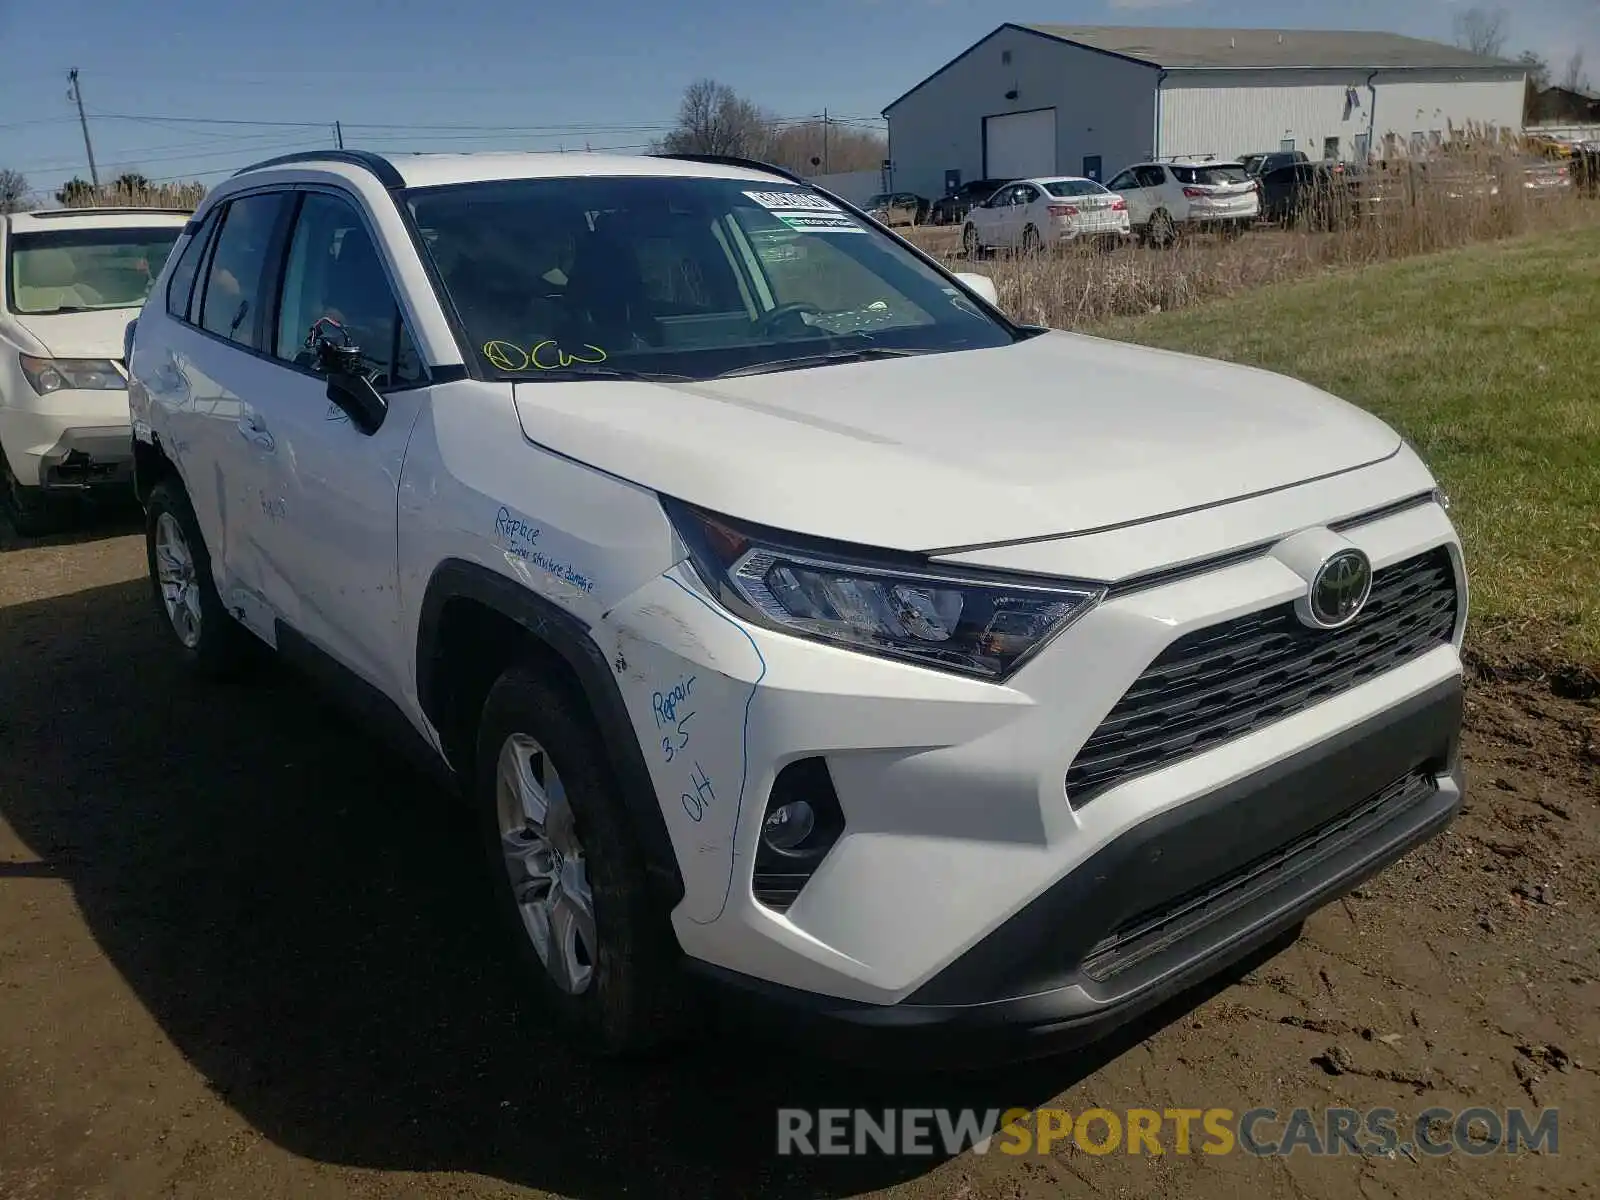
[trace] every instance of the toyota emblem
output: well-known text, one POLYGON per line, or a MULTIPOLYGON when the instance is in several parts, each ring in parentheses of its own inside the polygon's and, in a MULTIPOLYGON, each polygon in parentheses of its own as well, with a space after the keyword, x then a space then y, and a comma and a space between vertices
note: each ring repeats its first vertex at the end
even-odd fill
POLYGON ((1351 548, 1338 551, 1325 560, 1312 580, 1308 591, 1308 609, 1317 627, 1331 629, 1348 625, 1359 616, 1370 595, 1373 577, 1370 560, 1362 550, 1351 548))

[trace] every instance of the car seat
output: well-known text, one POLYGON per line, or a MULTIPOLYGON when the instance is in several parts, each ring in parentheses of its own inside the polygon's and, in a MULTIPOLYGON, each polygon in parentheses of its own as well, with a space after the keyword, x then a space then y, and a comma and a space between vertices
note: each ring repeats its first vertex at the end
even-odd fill
POLYGON ((79 279, 77 260, 66 249, 48 247, 34 250, 23 250, 14 254, 13 261, 15 265, 14 296, 18 308, 26 312, 46 312, 62 308, 95 307, 107 303, 102 294, 79 279))

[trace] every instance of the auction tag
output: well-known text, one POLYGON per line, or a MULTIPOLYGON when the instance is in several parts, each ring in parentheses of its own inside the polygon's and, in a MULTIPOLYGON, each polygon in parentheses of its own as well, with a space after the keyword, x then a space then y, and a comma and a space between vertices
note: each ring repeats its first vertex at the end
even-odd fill
POLYGON ((813 193, 797 191, 752 191, 743 192, 747 197, 769 210, 806 210, 836 213, 841 211, 835 204, 823 197, 813 193))

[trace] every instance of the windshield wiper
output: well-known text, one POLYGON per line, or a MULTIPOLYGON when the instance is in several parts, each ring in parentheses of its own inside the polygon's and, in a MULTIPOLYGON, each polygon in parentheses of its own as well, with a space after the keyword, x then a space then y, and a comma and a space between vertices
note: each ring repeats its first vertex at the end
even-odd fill
POLYGON ((648 382, 685 382, 693 380, 694 376, 674 373, 631 370, 594 364, 575 364, 570 366, 517 374, 514 383, 531 383, 543 380, 602 379, 648 382))
POLYGON ((929 351, 872 346, 864 346, 857 348, 767 361, 733 369, 711 377, 715 379, 724 379, 849 362, 869 361, 879 359, 915 356, 929 351))

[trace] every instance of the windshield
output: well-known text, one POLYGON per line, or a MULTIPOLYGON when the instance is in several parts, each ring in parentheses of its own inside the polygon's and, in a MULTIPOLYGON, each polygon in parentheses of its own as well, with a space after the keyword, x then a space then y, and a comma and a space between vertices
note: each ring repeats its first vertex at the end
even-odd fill
POLYGON ((1108 190, 1091 180, 1082 179, 1046 182, 1044 186, 1051 195, 1058 197, 1072 197, 1104 194, 1108 190))
POLYGON ((1016 339, 1012 329, 984 312, 952 282, 897 243, 806 187, 720 179, 647 176, 552 178, 491 182, 412 190, 406 201, 482 372, 491 377, 521 381, 621 374, 664 375, 700 379, 808 358, 939 352, 1004 345, 1016 339))
POLYGON ((13 232, 10 242, 7 297, 10 310, 21 315, 44 315, 63 312, 141 307, 183 227, 175 225, 155 228, 65 229, 31 232, 13 232))
POLYGON ((1188 185, 1198 184, 1215 186, 1248 182, 1248 177, 1244 167, 1235 164, 1198 167, 1175 167, 1171 168, 1179 182, 1188 185))

